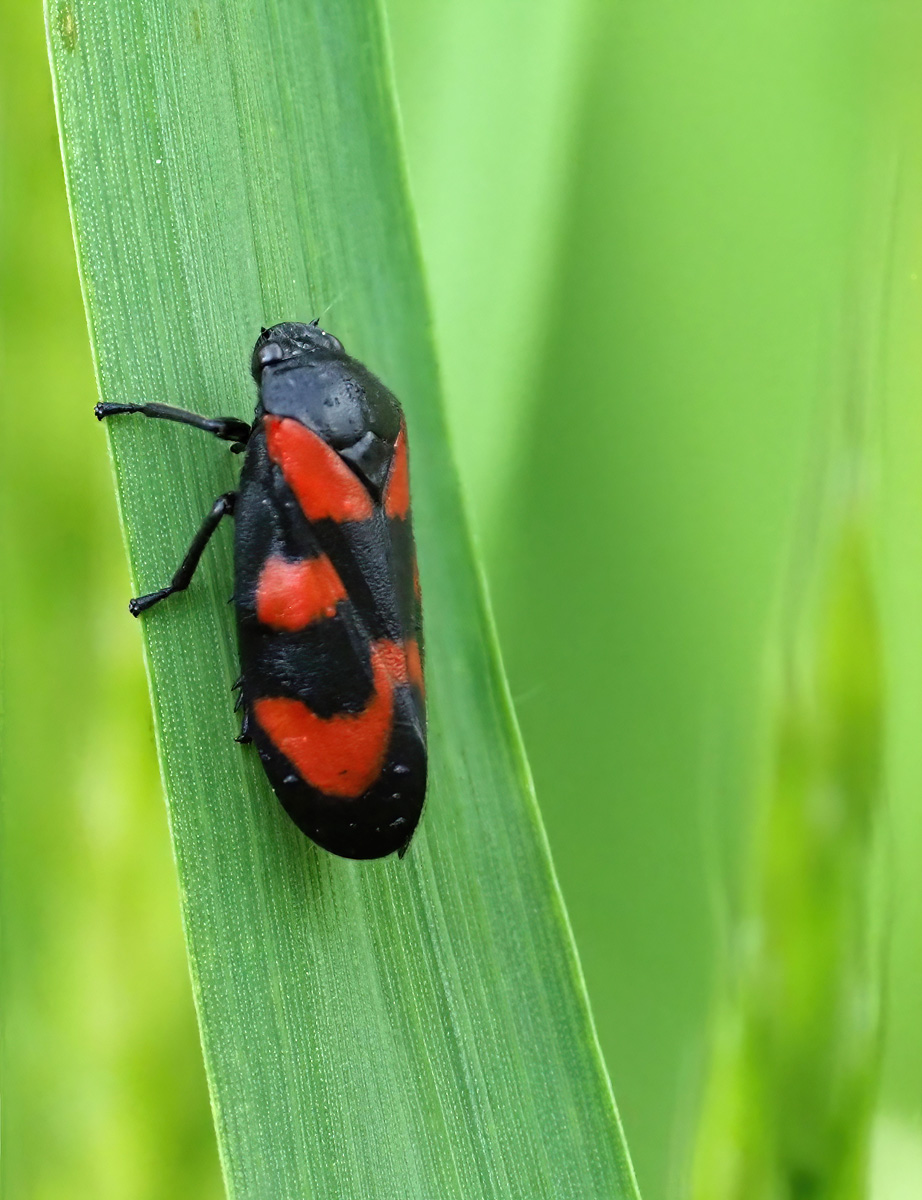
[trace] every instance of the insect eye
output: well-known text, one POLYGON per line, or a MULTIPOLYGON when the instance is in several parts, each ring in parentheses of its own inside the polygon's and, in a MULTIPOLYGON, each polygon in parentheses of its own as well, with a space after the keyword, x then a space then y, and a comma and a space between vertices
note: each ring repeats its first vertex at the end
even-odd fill
POLYGON ((342 353, 344 348, 341 342, 334 335, 324 332, 324 337, 328 347, 338 353, 342 353))
POLYGON ((278 343, 272 342, 264 345, 257 351, 256 358, 258 365, 263 368, 268 365, 280 361, 284 356, 284 352, 282 348, 278 343))

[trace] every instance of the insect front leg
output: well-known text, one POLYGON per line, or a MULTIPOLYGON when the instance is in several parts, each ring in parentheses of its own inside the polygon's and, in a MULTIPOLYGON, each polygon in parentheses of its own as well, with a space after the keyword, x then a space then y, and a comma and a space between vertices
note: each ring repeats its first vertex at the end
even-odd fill
POLYGON ((217 499, 196 533, 180 566, 174 575, 170 585, 158 591, 134 598, 129 602, 129 610, 135 617, 174 593, 185 590, 191 581, 206 546, 224 516, 233 514, 236 493, 226 493, 217 499))
POLYGON ((253 428, 247 423, 236 418, 226 417, 208 418, 183 409, 160 403, 134 404, 126 403, 98 403, 94 410, 98 420, 117 415, 136 413, 147 417, 171 421, 188 425, 212 434, 220 439, 236 444, 231 448, 235 450, 244 448, 253 428))

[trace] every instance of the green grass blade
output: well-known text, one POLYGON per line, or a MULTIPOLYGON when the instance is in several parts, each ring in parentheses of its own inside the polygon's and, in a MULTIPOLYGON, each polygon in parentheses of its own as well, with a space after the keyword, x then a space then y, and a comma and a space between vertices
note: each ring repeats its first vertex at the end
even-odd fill
MULTIPOLYGON (((356 865, 316 851, 284 818, 251 752, 236 747, 229 689, 235 675, 229 533, 220 536, 192 590, 143 620, 148 664, 194 984, 221 1151, 231 1194, 244 1197, 605 1198, 636 1193, 497 660, 446 442, 423 288, 403 182, 377 8, 364 0, 329 5, 293 0, 210 2, 56 0, 48 9, 49 38, 72 213, 101 393, 108 400, 152 399, 245 416, 253 407, 246 358, 260 323, 318 315, 402 396, 413 441, 415 515, 426 604, 433 780, 425 822, 406 860, 356 865)), ((232 485, 235 463, 222 447, 185 430, 128 420, 109 431, 134 584, 146 591, 168 579, 211 498, 232 485)))
POLYGON ((5 11, 0 51, 0 359, 3 379, 3 468, 0 474, 0 909, 2 913, 0 1194, 7 1200, 42 1197, 66 1200, 161 1200, 170 1196, 213 1200, 223 1193, 175 894, 175 875, 163 813, 137 626, 122 619, 126 579, 104 439, 87 416, 96 394, 61 168, 41 8, 30 4, 5 11), (38 328, 49 331, 36 355, 38 328))
POLYGON ((467 0, 461 5, 422 0, 386 0, 410 175, 427 267, 448 419, 473 524, 489 560, 494 523, 508 527, 506 490, 524 449, 536 394, 534 371, 548 344, 559 345, 564 314, 554 290, 561 231, 571 194, 578 122, 588 65, 587 49, 598 35, 597 11, 588 0, 544 0, 539 6, 514 0, 467 0), (477 330, 477 354, 471 355, 471 329, 477 330))

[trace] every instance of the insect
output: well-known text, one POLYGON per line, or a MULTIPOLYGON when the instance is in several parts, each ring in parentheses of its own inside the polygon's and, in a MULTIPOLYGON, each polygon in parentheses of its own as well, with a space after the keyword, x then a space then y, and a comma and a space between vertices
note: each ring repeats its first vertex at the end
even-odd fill
POLYGON ((217 498, 168 586, 129 602, 135 616, 188 587, 208 542, 225 516, 235 517, 235 604, 240 661, 237 708, 244 710, 239 742, 253 742, 279 800, 295 824, 321 847, 346 858, 369 859, 406 851, 422 812, 426 789, 427 759, 420 592, 411 522, 407 433, 401 407, 388 389, 317 324, 283 323, 261 331, 250 364, 259 394, 252 426, 231 417, 209 418, 163 404, 100 403, 95 411, 99 420, 129 413, 182 423, 213 434, 245 454, 238 489, 217 498))

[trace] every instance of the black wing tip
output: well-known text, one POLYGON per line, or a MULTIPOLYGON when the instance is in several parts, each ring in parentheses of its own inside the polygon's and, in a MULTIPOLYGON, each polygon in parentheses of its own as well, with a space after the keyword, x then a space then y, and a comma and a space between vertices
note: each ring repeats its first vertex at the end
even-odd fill
POLYGON ((369 823, 363 827, 359 823, 324 820, 318 820, 289 802, 283 805, 295 824, 320 848, 341 858, 356 861, 366 861, 386 858, 396 853, 401 861, 407 854, 418 825, 419 815, 414 819, 405 817, 397 829, 391 824, 382 826, 376 823, 369 823), (411 825, 409 833, 406 832, 406 823, 411 825))

